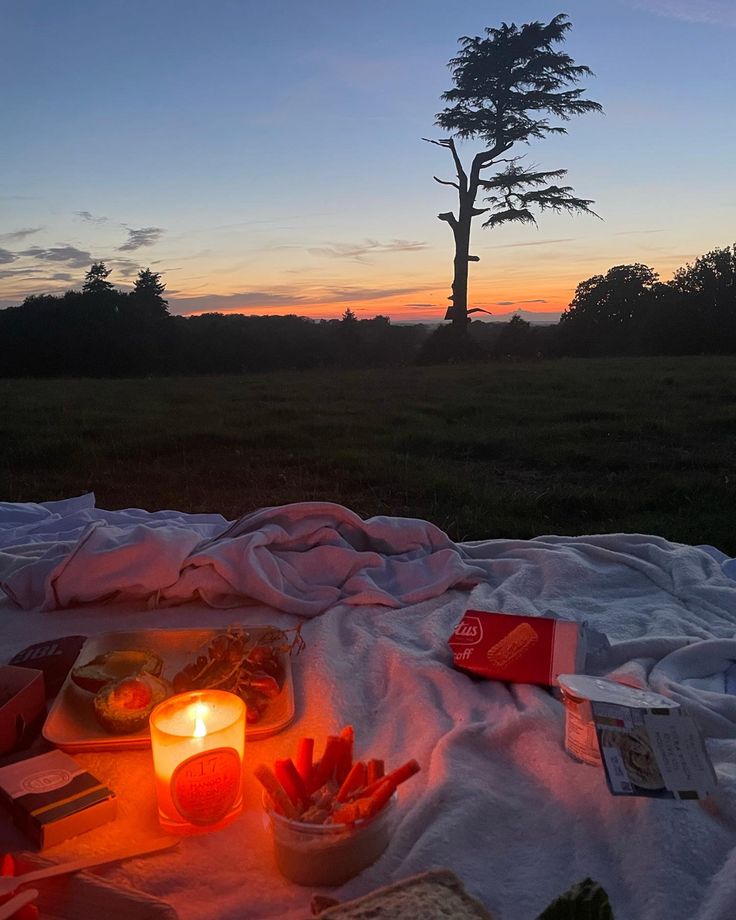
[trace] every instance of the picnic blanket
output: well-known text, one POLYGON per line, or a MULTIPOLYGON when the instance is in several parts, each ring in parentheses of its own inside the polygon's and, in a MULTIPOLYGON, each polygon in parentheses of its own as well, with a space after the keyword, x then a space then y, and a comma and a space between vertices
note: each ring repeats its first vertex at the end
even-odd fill
MULTIPOLYGON (((0 653, 5 661, 18 649, 46 637, 148 627, 223 626, 233 622, 293 625, 302 621, 306 649, 295 661, 296 721, 281 734, 246 745, 245 813, 223 832, 184 839, 177 850, 108 868, 107 880, 168 899, 183 920, 242 920, 246 918, 306 918, 312 892, 283 880, 275 869, 252 767, 293 753, 300 735, 323 737, 349 723, 355 727, 357 753, 384 758, 390 768, 414 756, 423 769, 400 789, 398 823, 387 852, 371 867, 331 894, 344 899, 432 867, 449 866, 500 920, 533 920, 557 894, 588 875, 607 888, 616 920, 732 920, 736 913, 736 741, 730 709, 732 646, 736 633, 736 582, 713 552, 646 535, 541 536, 531 540, 492 539, 457 545, 428 538, 431 528, 413 548, 422 564, 436 551, 454 552, 457 579, 425 599, 397 603, 355 602, 361 592, 350 590, 309 620, 259 600, 226 609, 205 604, 201 595, 175 607, 149 606, 150 596, 42 611, 41 605, 25 610, 8 597, 0 602, 0 653), (447 639, 467 607, 581 619, 608 637, 590 660, 597 673, 619 673, 655 685, 660 692, 682 693, 721 728, 706 741, 720 785, 704 803, 610 796, 600 768, 573 762, 563 750, 563 705, 544 688, 477 680, 453 669, 447 639)), ((155 796, 148 752, 76 754, 82 763, 118 791, 121 817, 114 823, 64 844, 50 855, 61 859, 124 837, 155 833, 155 796)), ((26 585, 47 584, 51 557, 59 564, 74 550, 85 527, 107 514, 88 506, 68 528, 57 518, 59 540, 51 541, 26 507, 16 508, 15 537, 2 548, 3 580, 29 566, 41 566, 26 585)), ((228 522, 201 519, 185 522, 199 531, 191 549, 228 531, 228 522)), ((116 511, 103 526, 149 526, 145 512, 135 511, 127 522, 116 511)), ((357 544, 352 551, 382 554, 380 547, 357 544)), ((170 527, 176 512, 168 519, 152 517, 149 525, 170 527)))
POLYGON ((431 598, 456 585, 478 583, 484 570, 463 561, 463 554, 440 529, 425 521, 377 516, 365 522, 350 510, 334 503, 300 503, 256 511, 228 525, 220 516, 191 515, 165 511, 148 515, 138 509, 114 513, 96 510, 92 494, 75 499, 48 504, 0 505, 0 587, 22 607, 49 610, 92 601, 145 599, 152 606, 177 604, 199 598, 212 607, 235 607, 247 602, 262 602, 287 612, 313 617, 339 602, 397 607, 431 598))

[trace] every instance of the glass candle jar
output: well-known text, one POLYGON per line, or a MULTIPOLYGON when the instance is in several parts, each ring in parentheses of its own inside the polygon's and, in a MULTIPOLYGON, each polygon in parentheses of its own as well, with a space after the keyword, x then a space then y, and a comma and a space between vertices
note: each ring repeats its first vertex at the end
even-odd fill
POLYGON ((242 791, 246 712, 245 702, 235 694, 218 690, 204 690, 183 693, 169 698, 154 708, 150 718, 151 743, 160 823, 167 832, 189 834, 215 830, 225 826, 242 811, 242 791))

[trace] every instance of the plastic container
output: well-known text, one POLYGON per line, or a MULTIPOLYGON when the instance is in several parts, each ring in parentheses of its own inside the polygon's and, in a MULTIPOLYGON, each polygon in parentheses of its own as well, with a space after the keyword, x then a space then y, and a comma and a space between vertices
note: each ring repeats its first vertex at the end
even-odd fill
POLYGON ((397 809, 397 797, 395 793, 384 808, 374 817, 365 821, 359 821, 354 825, 305 823, 288 819, 274 812, 267 797, 263 800, 266 819, 271 828, 275 861, 282 875, 296 884, 312 887, 330 887, 339 886, 375 862, 387 847, 393 831, 397 809))
POLYGON ((601 759, 595 726, 592 716, 590 701, 585 698, 577 696, 564 686, 561 680, 560 685, 561 694, 565 707, 565 737, 564 742, 566 751, 574 760, 592 765, 601 765, 601 759))
POLYGON ((585 675, 570 674, 559 676, 559 685, 565 708, 565 749, 574 760, 593 765, 602 765, 601 756, 591 702, 636 709, 661 708, 666 709, 678 708, 678 704, 667 698, 650 690, 633 687, 603 678, 596 678, 585 675))

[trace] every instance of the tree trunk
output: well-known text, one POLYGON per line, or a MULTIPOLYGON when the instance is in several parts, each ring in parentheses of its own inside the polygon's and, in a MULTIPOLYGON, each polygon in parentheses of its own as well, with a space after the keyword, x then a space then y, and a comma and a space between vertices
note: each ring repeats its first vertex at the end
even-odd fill
POLYGON ((437 181, 454 186, 458 191, 459 208, 457 219, 452 212, 439 213, 438 218, 448 223, 452 229, 455 243, 454 272, 451 300, 452 305, 447 311, 445 319, 450 319, 455 330, 467 331, 468 321, 468 261, 478 261, 478 257, 469 255, 472 218, 487 211, 488 208, 475 208, 475 201, 479 186, 480 170, 491 164, 497 154, 507 148, 500 145, 474 156, 469 179, 463 168, 452 139, 444 141, 435 142, 450 149, 455 165, 458 179, 457 183, 437 181))
POLYGON ((470 208, 464 208, 461 202, 460 209, 460 218, 453 230, 455 243, 454 274, 452 288, 452 324, 455 329, 465 329, 468 322, 468 273, 471 221, 470 208))

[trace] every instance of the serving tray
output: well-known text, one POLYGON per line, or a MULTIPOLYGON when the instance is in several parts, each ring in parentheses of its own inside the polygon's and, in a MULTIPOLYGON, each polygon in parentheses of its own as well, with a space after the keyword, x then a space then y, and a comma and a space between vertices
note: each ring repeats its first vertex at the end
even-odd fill
MULTIPOLYGON (((143 749, 150 747, 150 735, 148 729, 125 735, 109 734, 98 722, 94 714, 93 703, 94 695, 78 687, 68 675, 50 710, 43 728, 43 735, 47 741, 68 752, 143 749)), ((203 654, 211 640, 225 631, 221 629, 152 629, 124 632, 109 632, 89 638, 83 646, 73 667, 83 664, 103 653, 116 650, 144 649, 155 653, 163 659, 164 665, 161 677, 170 682, 177 672, 203 654)), ((278 652, 285 676, 282 692, 270 702, 260 721, 246 726, 246 740, 254 740, 272 735, 280 731, 292 721, 295 711, 295 704, 290 655, 286 652, 278 652)), ((254 641, 274 631, 274 626, 253 626, 245 630, 254 641)))

